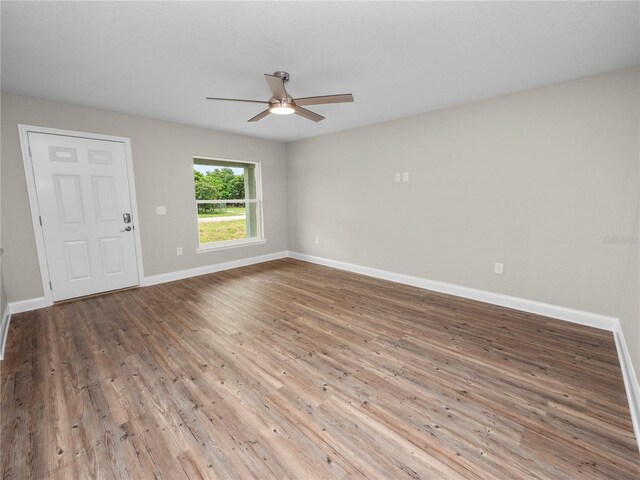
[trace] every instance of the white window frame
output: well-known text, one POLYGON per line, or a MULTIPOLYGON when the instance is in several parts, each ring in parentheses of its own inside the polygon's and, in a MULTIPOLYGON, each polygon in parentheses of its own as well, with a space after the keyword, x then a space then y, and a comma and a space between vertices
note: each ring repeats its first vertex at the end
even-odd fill
MULTIPOLYGON (((193 156, 192 169, 194 165, 198 165, 198 160, 202 160, 214 162, 244 164, 251 164, 255 166, 256 189, 256 199, 246 199, 247 191, 245 188, 245 199, 219 200, 196 200, 194 195, 194 203, 196 215, 196 232, 198 239, 198 247, 195 253, 204 253, 246 246, 264 244, 268 242, 265 236, 262 191, 262 179, 261 162, 257 161, 229 159, 225 158, 198 156, 193 156), (253 203, 257 204, 258 234, 256 237, 252 237, 234 240, 228 240, 206 243, 200 243, 198 223, 198 204, 216 204, 235 203, 244 202, 246 211, 246 204, 253 203)), ((224 167, 224 165, 219 165, 218 168, 224 167)))

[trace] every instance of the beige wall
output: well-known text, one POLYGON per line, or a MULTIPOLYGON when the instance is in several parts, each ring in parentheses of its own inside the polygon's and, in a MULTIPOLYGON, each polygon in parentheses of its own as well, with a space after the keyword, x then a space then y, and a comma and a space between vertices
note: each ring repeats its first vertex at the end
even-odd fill
POLYGON ((632 360, 635 373, 640 384, 640 197, 639 195, 636 211, 634 227, 622 238, 628 238, 630 241, 627 248, 628 254, 627 272, 625 276, 621 293, 619 316, 628 350, 632 360))
POLYGON ((571 81, 474 103, 287 144, 289 250, 606 315, 618 316, 621 289, 629 256, 626 246, 603 244, 603 237, 628 235, 632 225, 638 191, 639 119, 639 71, 637 67, 571 81), (395 172, 410 172, 409 183, 394 183, 395 172), (494 262, 504 262, 504 275, 493 274, 494 262))
POLYGON ((287 246, 285 164, 283 143, 214 131, 25 97, 2 94, 1 152, 2 242, 5 252, 2 263, 6 291, 9 302, 43 296, 17 128, 18 123, 128 137, 131 141, 145 275, 148 276, 286 250, 287 246), (268 244, 249 246, 209 253, 195 254, 198 245, 192 167, 192 159, 194 155, 262 161, 265 232, 268 244), (155 216, 155 206, 166 205, 167 216, 155 216), (176 247, 183 247, 183 257, 176 256, 176 247))
MULTIPOLYGON (((2 272, 2 258, 0 255, 0 327, 1 329, 2 320, 5 313, 5 309, 7 306, 8 302, 6 294, 2 272)), ((2 246, 1 239, 1 224, 2 226, 1 217, 1 181, 0 182, 0 246, 2 246)), ((2 172, 0 167, 0 180, 1 178, 2 172)), ((0 348, 2 348, 1 344, 0 348)))

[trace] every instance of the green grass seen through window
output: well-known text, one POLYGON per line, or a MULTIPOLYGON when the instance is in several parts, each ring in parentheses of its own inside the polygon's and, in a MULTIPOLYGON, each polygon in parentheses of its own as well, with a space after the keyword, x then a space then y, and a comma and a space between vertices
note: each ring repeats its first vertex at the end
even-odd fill
POLYGON ((199 228, 199 236, 201 244, 229 240, 233 240, 246 238, 246 221, 244 218, 238 220, 215 222, 200 222, 198 226, 199 228))

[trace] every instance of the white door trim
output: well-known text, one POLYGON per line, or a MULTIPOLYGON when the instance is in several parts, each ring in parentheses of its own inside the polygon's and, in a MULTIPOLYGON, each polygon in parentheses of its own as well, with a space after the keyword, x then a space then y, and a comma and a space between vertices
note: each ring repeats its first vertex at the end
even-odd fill
POLYGON ((28 133, 38 133, 108 141, 123 143, 125 148, 126 165, 128 177, 128 189, 131 201, 131 212, 134 224, 134 238, 138 278, 138 285, 142 283, 144 276, 140 235, 140 225, 138 215, 130 140, 129 138, 60 129, 19 124, 18 128, 32 219, 44 296, 46 306, 53 305, 53 298, 49 283, 50 278, 47 260, 43 231, 39 222, 40 212, 36 191, 35 180, 31 156, 29 150, 28 133))

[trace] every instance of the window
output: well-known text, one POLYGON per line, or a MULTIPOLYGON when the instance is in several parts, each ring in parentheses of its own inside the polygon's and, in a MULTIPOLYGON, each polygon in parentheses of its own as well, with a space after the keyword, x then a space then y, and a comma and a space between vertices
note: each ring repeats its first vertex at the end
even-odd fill
POLYGON ((263 243, 262 212, 260 182, 260 163, 198 158, 194 158, 194 175, 195 195, 198 223, 199 251, 255 243, 263 243))

